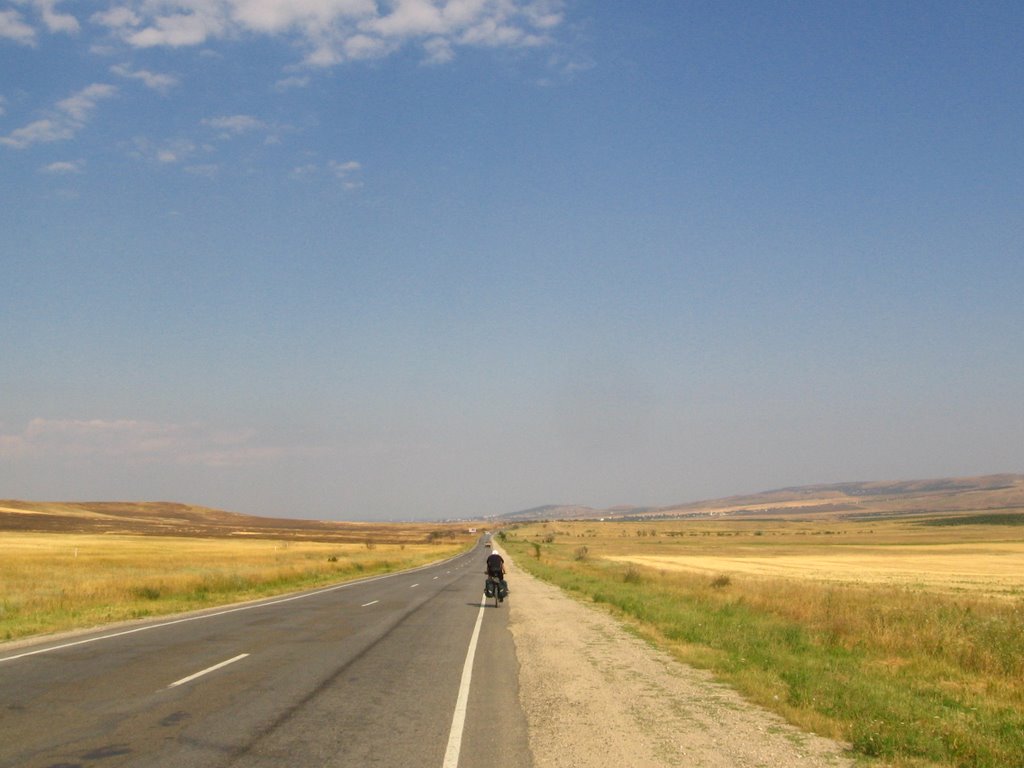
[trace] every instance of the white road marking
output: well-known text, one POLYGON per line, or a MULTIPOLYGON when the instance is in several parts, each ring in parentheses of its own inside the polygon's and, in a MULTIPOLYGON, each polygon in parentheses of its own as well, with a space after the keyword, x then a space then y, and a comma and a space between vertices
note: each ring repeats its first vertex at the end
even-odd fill
POLYGON ((473 664, 486 603, 482 601, 472 635, 463 669, 459 692, 455 708, 445 756, 442 768, 458 768, 458 764, 467 709, 473 664))
POLYGON ((230 659, 224 661, 186 677, 170 684, 167 688, 172 688, 194 680, 202 676, 245 658, 249 656, 247 652, 230 659))
POLYGON ((410 588, 415 588, 419 586, 419 583, 415 583, 410 586, 410 588))
POLYGON ((361 607, 367 607, 378 603, 380 601, 376 600, 372 601, 361 605, 361 607))

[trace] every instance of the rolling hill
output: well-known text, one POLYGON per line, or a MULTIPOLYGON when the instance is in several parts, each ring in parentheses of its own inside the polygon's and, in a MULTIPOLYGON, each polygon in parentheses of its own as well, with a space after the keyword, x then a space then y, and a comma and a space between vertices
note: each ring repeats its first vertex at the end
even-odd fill
POLYGON ((509 522, 544 519, 656 519, 750 515, 824 515, 854 517, 918 514, 931 512, 986 511, 1011 510, 1024 511, 1024 475, 1013 474, 923 480, 856 482, 790 487, 753 494, 660 507, 619 507, 599 509, 575 505, 549 505, 503 515, 498 519, 509 522))
POLYGON ((167 502, 41 502, 0 500, 0 531, 107 534, 130 534, 168 536, 273 538, 300 541, 363 542, 371 539, 375 542, 411 543, 465 532, 465 525, 433 523, 370 523, 322 521, 251 516, 199 506, 167 502))

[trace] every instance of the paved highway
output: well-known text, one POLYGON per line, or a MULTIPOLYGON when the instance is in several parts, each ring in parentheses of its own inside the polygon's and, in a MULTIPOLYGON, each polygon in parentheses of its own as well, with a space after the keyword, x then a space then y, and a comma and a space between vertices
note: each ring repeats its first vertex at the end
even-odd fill
POLYGON ((442 564, 301 594, 16 647, 0 646, 0 766, 23 768, 112 768, 116 766, 238 768, 327 766, 453 768, 500 765, 504 768, 529 768, 525 719, 518 703, 516 654, 506 624, 507 607, 482 607, 483 564, 489 549, 481 547, 442 564))

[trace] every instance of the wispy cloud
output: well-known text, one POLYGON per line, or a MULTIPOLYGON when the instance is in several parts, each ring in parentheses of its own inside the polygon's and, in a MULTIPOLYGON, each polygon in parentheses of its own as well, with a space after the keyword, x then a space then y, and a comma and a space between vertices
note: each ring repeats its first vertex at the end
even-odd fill
POLYGON ((355 160, 343 161, 331 160, 324 164, 310 162, 293 168, 290 175, 293 179, 300 180, 309 179, 323 174, 338 179, 346 189, 353 190, 363 187, 363 182, 361 178, 362 164, 355 160))
POLYGON ((540 46, 550 42, 553 31, 561 24, 563 0, 394 0, 388 3, 360 0, 216 0, 200 3, 191 0, 129 0, 116 8, 91 16, 93 21, 104 26, 129 45, 137 48, 198 46, 214 39, 250 34, 296 38, 305 50, 305 65, 325 68, 345 61, 383 57, 411 43, 422 45, 426 60, 437 63, 452 59, 457 47, 499 47, 510 48, 540 46))
POLYGON ((187 161, 201 151, 210 151, 209 147, 196 145, 193 141, 184 138, 170 139, 159 142, 155 142, 143 137, 138 137, 133 140, 130 154, 136 158, 143 159, 166 165, 175 164, 187 161))
POLYGON ((112 98, 117 92, 116 87, 108 84, 95 83, 58 102, 48 117, 33 122, 13 131, 6 136, 0 136, 0 144, 17 149, 23 149, 34 144, 67 140, 71 138, 84 127, 101 100, 112 98))
POLYGON ((171 89, 179 84, 178 78, 172 75, 152 72, 148 70, 134 70, 125 65, 113 65, 110 71, 119 76, 140 81, 147 87, 162 94, 167 94, 171 89))
POLYGON ((328 162, 328 167, 335 177, 341 180, 346 189, 356 189, 362 187, 363 183, 359 175, 362 169, 361 163, 354 161, 339 162, 332 160, 328 162))
POLYGON ((43 167, 42 170, 47 173, 57 175, 79 174, 83 172, 84 168, 84 160, 76 160, 74 161, 61 161, 53 162, 43 167))
POLYGON ((309 453, 310 449, 276 446, 261 442, 255 430, 220 430, 200 423, 178 424, 131 420, 58 420, 35 418, 20 432, 0 432, 0 457, 7 459, 21 459, 118 461, 130 464, 148 464, 161 463, 215 467, 249 466, 295 454, 309 453))
POLYGON ((279 92, 308 87, 311 81, 310 76, 289 76, 279 80, 274 84, 274 89, 279 92))
POLYGON ((57 0, 33 0, 33 4, 37 9, 44 24, 50 32, 58 32, 72 34, 79 32, 80 26, 78 20, 70 14, 61 13, 56 10, 57 0))
MULTIPOLYGON (((58 0, 32 0, 20 3, 16 4, 27 5, 38 17, 35 23, 41 23, 49 33, 77 34, 80 30, 80 24, 75 16, 57 11, 58 0)), ((0 10, 0 39, 12 40, 24 45, 36 46, 39 34, 37 28, 27 21, 21 11, 10 8, 0 10)))
POLYGON ((22 15, 15 9, 0 10, 0 39, 11 40, 24 45, 32 46, 36 45, 37 35, 35 28, 25 22, 22 15))
POLYGON ((117 91, 116 87, 108 84, 94 83, 69 97, 58 102, 56 106, 58 110, 66 115, 73 121, 78 124, 84 123, 95 109, 99 101, 112 97, 117 91))
POLYGON ((239 115, 223 116, 208 118, 201 121, 203 125, 222 131, 224 136, 237 135, 264 128, 267 125, 261 120, 252 116, 237 114, 239 115))

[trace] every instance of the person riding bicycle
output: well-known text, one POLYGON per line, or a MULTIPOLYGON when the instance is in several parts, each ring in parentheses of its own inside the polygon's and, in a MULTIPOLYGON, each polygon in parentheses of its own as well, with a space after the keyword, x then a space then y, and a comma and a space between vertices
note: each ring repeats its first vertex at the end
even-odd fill
POLYGON ((497 579, 500 583, 500 590, 499 594, 503 597, 508 594, 508 587, 505 578, 506 570, 503 558, 498 552, 494 551, 487 557, 486 564, 486 571, 489 578, 497 579))

